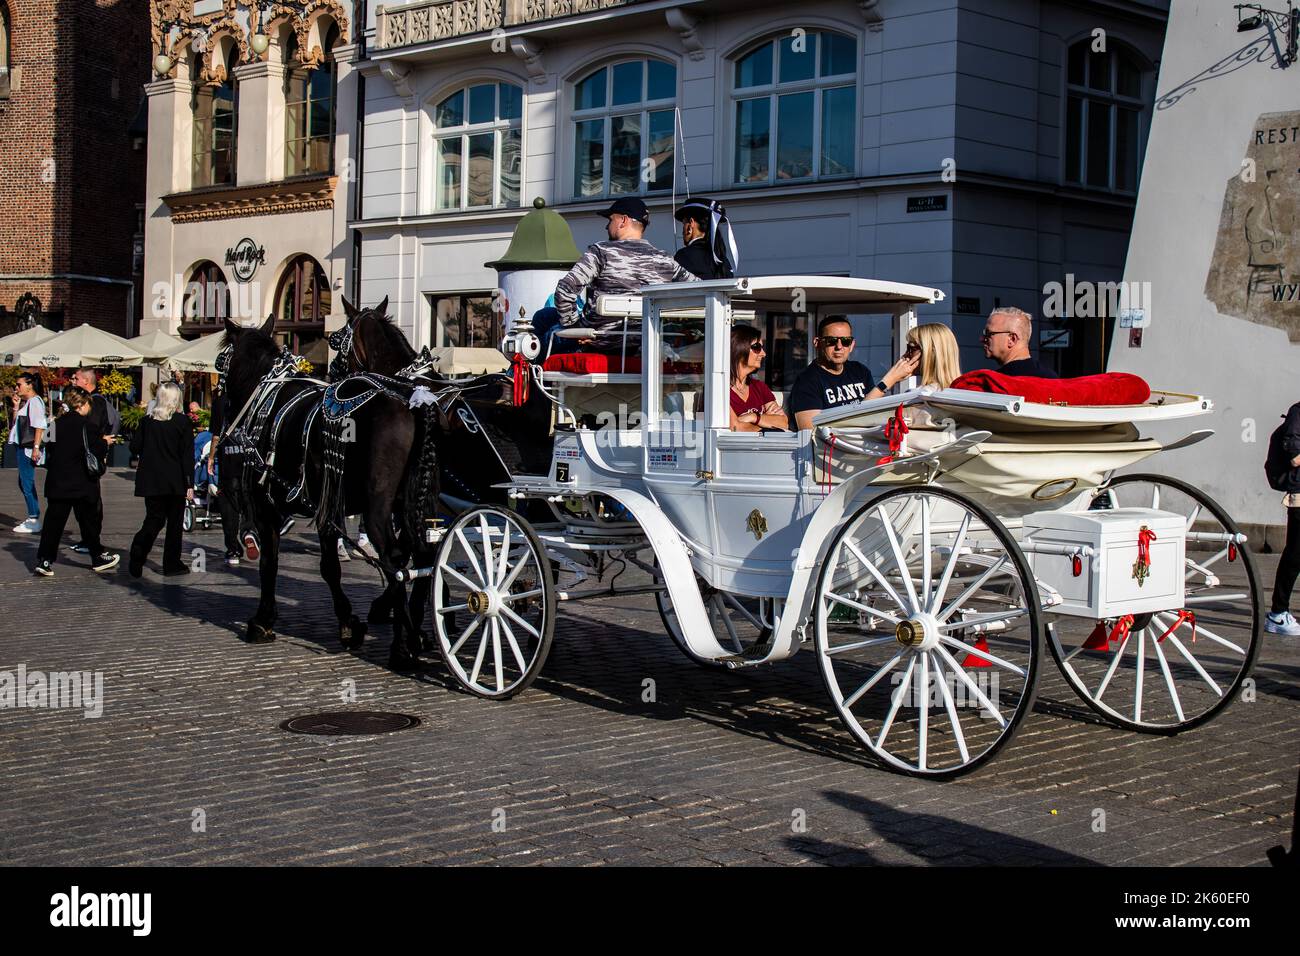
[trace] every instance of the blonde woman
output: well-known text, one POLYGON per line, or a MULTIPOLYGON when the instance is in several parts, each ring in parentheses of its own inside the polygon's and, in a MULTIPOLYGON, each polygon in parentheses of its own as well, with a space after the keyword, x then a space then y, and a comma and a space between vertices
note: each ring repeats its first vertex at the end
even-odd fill
POLYGON ((940 388, 946 388, 961 374, 958 346, 954 335, 947 326, 939 323, 930 323, 917 326, 908 333, 908 353, 919 352, 919 363, 917 369, 921 385, 934 385, 940 388))
POLYGON ((139 457, 136 479, 135 496, 145 498, 146 513, 143 524, 133 539, 130 552, 128 570, 133 577, 140 577, 146 559, 165 524, 166 528, 163 555, 163 574, 168 575, 188 573, 189 567, 182 562, 182 520, 186 498, 193 496, 193 433, 191 421, 181 410, 182 394, 179 386, 170 382, 159 386, 155 408, 141 422, 131 442, 131 452, 139 457))

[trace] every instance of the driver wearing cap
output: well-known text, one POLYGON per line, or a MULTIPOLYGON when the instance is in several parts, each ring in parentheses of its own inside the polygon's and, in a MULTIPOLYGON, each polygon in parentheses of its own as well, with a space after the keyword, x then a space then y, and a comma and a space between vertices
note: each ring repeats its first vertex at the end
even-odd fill
POLYGON ((690 272, 704 280, 733 277, 738 256, 735 241, 724 207, 718 202, 705 198, 694 198, 685 203, 675 212, 675 218, 682 223, 682 238, 685 245, 673 257, 690 272))

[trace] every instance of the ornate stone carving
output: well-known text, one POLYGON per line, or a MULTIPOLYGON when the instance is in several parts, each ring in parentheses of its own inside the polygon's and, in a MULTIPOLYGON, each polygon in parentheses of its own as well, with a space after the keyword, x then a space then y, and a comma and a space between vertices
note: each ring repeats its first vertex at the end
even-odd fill
POLYGON ((174 223, 200 222, 242 217, 332 209, 338 177, 318 177, 306 180, 198 190, 164 196, 163 201, 171 211, 171 218, 174 223))
POLYGON ((698 22, 697 18, 680 8, 670 8, 665 11, 666 23, 678 33, 683 47, 692 60, 702 60, 705 55, 704 47, 697 34, 696 29, 698 22))

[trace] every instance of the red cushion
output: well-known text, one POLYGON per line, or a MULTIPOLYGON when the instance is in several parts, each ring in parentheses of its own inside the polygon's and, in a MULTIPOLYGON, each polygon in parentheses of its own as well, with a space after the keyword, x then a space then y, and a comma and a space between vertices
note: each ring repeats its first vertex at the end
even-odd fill
POLYGON ((1024 376, 1013 376, 990 370, 979 370, 965 373, 951 383, 950 388, 1020 396, 1029 402, 1075 406, 1143 405, 1150 397, 1152 391, 1142 378, 1133 374, 1116 372, 1070 378, 1055 379, 1024 376))
POLYGON ((626 362, 626 369, 620 368, 621 356, 596 353, 575 352, 552 355, 546 359, 543 367, 544 371, 559 372, 578 375, 615 373, 625 371, 630 374, 638 374, 641 370, 640 358, 635 356, 629 357, 626 362))

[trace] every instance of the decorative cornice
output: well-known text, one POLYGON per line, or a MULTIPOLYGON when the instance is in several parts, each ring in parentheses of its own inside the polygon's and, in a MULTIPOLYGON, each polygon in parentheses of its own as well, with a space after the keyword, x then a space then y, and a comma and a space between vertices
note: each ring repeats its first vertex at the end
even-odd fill
POLYGON ((665 10, 665 19, 670 28, 678 33, 683 47, 687 52, 690 59, 698 61, 703 59, 705 55, 704 47, 697 34, 698 18, 682 8, 673 7, 665 10))
POLYGON ((525 37, 513 37, 510 41, 511 50, 523 63, 531 78, 536 82, 543 82, 546 76, 546 72, 542 59, 542 45, 525 37))
POLYGON ((338 180, 338 176, 316 176, 312 177, 246 186, 213 187, 170 194, 161 198, 170 210, 172 223, 186 223, 332 209, 334 195, 338 180))
POLYGON ((863 18, 867 25, 869 30, 873 32, 879 32, 883 29, 884 23, 883 18, 878 8, 880 0, 859 0, 858 4, 863 18))
MULTIPOLYGON (((171 53, 187 42, 205 54, 211 51, 216 40, 225 35, 233 38, 239 50, 239 63, 245 64, 265 59, 252 51, 250 39, 261 23, 261 9, 258 0, 223 0, 221 9, 199 16, 193 14, 193 0, 150 0, 151 34, 155 53, 171 53), (168 36, 163 35, 163 24, 173 27, 168 36)), ((339 27, 339 43, 351 43, 349 15, 344 0, 307 0, 301 3, 272 3, 263 30, 272 39, 274 28, 285 23, 290 24, 298 41, 295 62, 310 68, 320 65, 325 55, 318 44, 310 44, 312 27, 322 15, 329 15, 339 27)), ((215 64, 205 64, 202 71, 208 76, 207 83, 215 74, 215 64)))
POLYGON ((408 79, 412 67, 389 61, 383 61, 379 64, 381 73, 392 85, 397 95, 401 98, 408 109, 413 108, 417 93, 409 86, 408 79))

